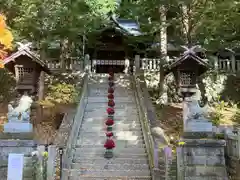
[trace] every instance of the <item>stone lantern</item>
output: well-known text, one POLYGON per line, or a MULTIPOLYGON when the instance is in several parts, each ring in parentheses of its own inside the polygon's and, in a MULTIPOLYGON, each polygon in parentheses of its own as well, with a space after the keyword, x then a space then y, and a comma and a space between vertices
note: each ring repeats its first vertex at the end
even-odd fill
POLYGON ((209 69, 209 65, 207 60, 200 57, 195 50, 199 46, 195 46, 191 48, 188 48, 184 47, 186 50, 181 57, 169 65, 167 70, 165 71, 165 75, 166 75, 171 72, 173 72, 175 79, 176 80, 179 93, 184 97, 188 97, 191 96, 196 93, 197 87, 197 83, 199 76, 203 74, 209 69))

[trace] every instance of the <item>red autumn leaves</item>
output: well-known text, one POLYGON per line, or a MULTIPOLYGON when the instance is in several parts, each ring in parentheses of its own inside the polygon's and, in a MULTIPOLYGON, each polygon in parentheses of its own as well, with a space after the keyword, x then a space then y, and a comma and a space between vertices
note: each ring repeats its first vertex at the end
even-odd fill
POLYGON ((109 79, 108 85, 109 83, 108 94, 108 106, 107 110, 108 118, 105 123, 108 127, 107 129, 108 131, 106 132, 107 140, 105 142, 104 146, 107 150, 111 150, 111 149, 115 148, 115 143, 113 139, 110 137, 113 137, 113 132, 111 130, 113 129, 110 127, 114 125, 114 121, 113 116, 115 112, 114 109, 115 104, 114 99, 114 87, 113 89, 114 83, 114 73, 111 71, 110 70, 108 81, 109 79))

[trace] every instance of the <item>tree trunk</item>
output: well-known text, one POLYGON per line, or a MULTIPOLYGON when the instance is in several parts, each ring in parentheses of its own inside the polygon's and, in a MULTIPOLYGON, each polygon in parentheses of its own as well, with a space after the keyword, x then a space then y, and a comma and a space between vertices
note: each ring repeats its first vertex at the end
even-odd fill
MULTIPOLYGON (((41 71, 39 79, 39 83, 38 96, 38 101, 40 101, 44 100, 45 84, 44 85, 45 81, 45 72, 43 71, 41 71)), ((38 116, 37 117, 37 121, 40 122, 42 120, 43 116, 43 107, 40 105, 39 104, 37 111, 38 116)), ((40 51, 40 59, 44 61, 45 61, 45 56, 46 58, 45 52, 45 48, 42 47, 40 51)))
POLYGON ((160 19, 161 23, 160 34, 160 64, 159 83, 159 97, 162 98, 162 96, 164 93, 164 78, 165 80, 164 71, 163 65, 167 62, 167 32, 166 15, 166 7, 163 5, 161 5, 159 9, 160 19))
POLYGON ((60 66, 62 70, 65 70, 66 68, 66 63, 68 56, 68 47, 69 41, 66 37, 61 43, 61 47, 60 62, 60 66))
POLYGON ((189 47, 192 45, 191 31, 190 28, 191 14, 191 10, 189 6, 190 5, 182 4, 181 8, 182 10, 182 32, 184 36, 184 40, 186 45, 189 47))

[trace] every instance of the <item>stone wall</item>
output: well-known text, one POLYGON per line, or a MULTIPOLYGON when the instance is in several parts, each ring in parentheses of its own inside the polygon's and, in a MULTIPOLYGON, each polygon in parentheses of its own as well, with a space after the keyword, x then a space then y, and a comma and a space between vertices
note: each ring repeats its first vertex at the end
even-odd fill
POLYGON ((22 153, 25 155, 24 160, 24 170, 23 172, 24 180, 30 180, 34 179, 34 169, 31 153, 36 150, 36 145, 34 141, 32 140, 0 140, 0 174, 1 180, 7 180, 7 176, 8 158, 8 154, 11 153, 22 153))
POLYGON ((177 148, 177 152, 178 180, 228 180, 228 177, 225 164, 224 150, 225 142, 224 140, 198 139, 200 140, 192 139, 185 139, 179 144, 183 144, 177 148))

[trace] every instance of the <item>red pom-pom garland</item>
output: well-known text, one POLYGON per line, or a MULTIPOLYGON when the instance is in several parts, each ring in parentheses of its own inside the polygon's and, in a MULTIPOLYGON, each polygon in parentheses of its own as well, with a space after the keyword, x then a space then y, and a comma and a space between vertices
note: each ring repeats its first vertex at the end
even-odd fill
POLYGON ((111 99, 109 99, 108 104, 108 106, 113 107, 115 106, 115 102, 111 99))
POLYGON ((108 115, 113 115, 115 112, 113 108, 107 108, 107 111, 108 115))
POLYGON ((107 126, 112 126, 114 124, 114 120, 110 118, 108 118, 105 123, 107 126))
POLYGON ((114 95, 111 93, 108 94, 108 99, 114 99, 114 95))
POLYGON ((108 89, 108 93, 114 94, 112 93, 114 93, 114 89, 111 87, 109 88, 108 89))
POLYGON ((110 81, 109 83, 109 87, 113 87, 114 86, 114 82, 110 81))
POLYGON ((113 136, 113 132, 106 132, 106 136, 108 137, 112 137, 113 136))
POLYGON ((105 142, 104 147, 107 149, 111 149, 115 148, 115 143, 112 139, 108 138, 105 142))

